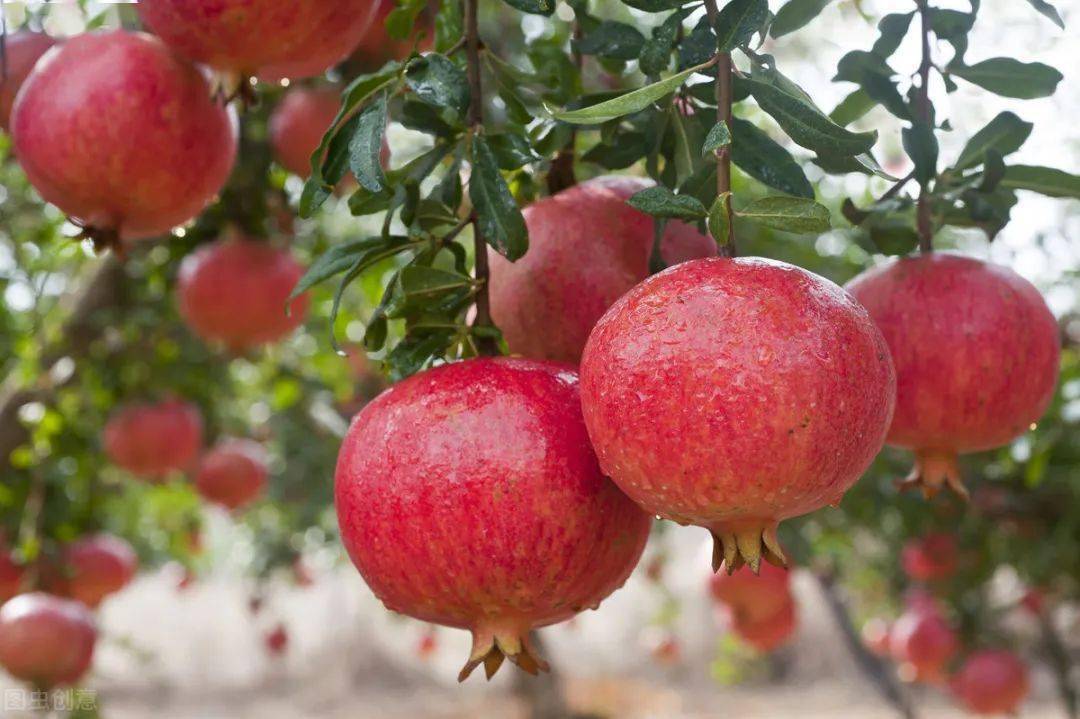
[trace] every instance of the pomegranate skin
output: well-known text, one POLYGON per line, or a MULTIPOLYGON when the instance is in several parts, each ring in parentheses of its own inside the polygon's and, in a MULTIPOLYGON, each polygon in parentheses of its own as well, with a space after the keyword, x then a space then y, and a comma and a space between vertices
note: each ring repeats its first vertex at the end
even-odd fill
POLYGON ((246 76, 256 76, 269 81, 318 75, 344 59, 364 37, 379 5, 379 0, 294 0, 287 2, 272 0, 143 0, 138 3, 139 14, 145 24, 180 54, 219 70, 246 76))
POLYGON ((945 580, 953 576, 956 572, 958 561, 958 551, 955 538, 950 534, 936 533, 921 538, 908 541, 903 548, 901 554, 901 564, 908 577, 916 581, 929 582, 945 580))
POLYGON ((916 451, 916 467, 904 486, 919 486, 930 496, 946 485, 966 497, 955 456, 1002 446, 1024 433, 1048 409, 1059 374, 1060 336, 1055 319, 1037 289, 1010 269, 969 258, 941 253, 902 259, 864 273, 847 284, 850 292, 868 309, 889 344, 897 372, 897 406, 887 443, 916 451))
POLYGON ((627 293, 603 316, 588 340, 581 366, 581 393, 585 420, 604 473, 648 512, 682 523, 706 527, 715 535, 714 570, 725 562, 730 573, 746 562, 757 572, 764 542, 766 560, 783 562, 775 534, 778 521, 836 503, 868 466, 881 446, 892 414, 896 381, 886 345, 864 309, 835 284, 797 267, 760 258, 709 258, 686 262, 649 278, 627 293))
POLYGON ((912 665, 917 680, 933 683, 940 682, 944 677, 945 666, 951 660, 958 650, 958 641, 955 633, 941 614, 926 608, 913 608, 905 612, 893 625, 889 635, 890 649, 893 659, 912 665))
POLYGON ((173 471, 184 471, 191 466, 201 448, 203 427, 200 413, 195 405, 179 400, 167 400, 156 404, 132 404, 119 409, 108 421, 103 432, 103 442, 105 453, 113 463, 134 475, 153 480, 161 478, 173 471))
POLYGON ((714 598, 728 607, 736 621, 753 624, 777 616, 784 607, 791 602, 790 579, 788 570, 768 564, 763 564, 757 576, 746 566, 730 574, 716 573, 710 579, 710 590, 714 598))
MULTIPOLYGON (((649 275, 649 260, 653 244, 653 218, 629 206, 625 199, 652 184, 646 179, 622 176, 607 176, 584 182, 548 198, 539 200, 523 210, 531 241, 527 255, 512 263, 493 251, 488 251, 491 268, 490 290, 493 316, 512 352, 533 358, 578 363, 590 331, 606 310, 629 289, 649 275)), ((715 242, 686 223, 672 221, 667 224, 660 252, 668 265, 717 254, 715 242)))
POLYGON ((410 377, 381 394, 355 417, 339 454, 335 480, 336 507, 344 546, 367 583, 389 609, 429 622, 473 631, 473 651, 459 678, 463 680, 482 662, 490 678, 506 657, 531 674, 547 667, 531 650, 529 630, 563 621, 601 601, 625 582, 643 551, 652 520, 601 474, 581 417, 576 373, 568 365, 512 358, 479 358, 442 366, 410 377))
POLYGON ((57 42, 46 34, 28 31, 19 31, 6 37, 4 46, 6 61, 4 76, 0 76, 0 129, 8 130, 10 113, 17 93, 23 82, 32 70, 39 58, 57 42))
POLYGON ((97 534, 81 538, 65 547, 61 559, 60 567, 54 582, 48 588, 51 592, 80 602, 90 608, 96 608, 108 596, 123 589, 134 577, 138 564, 137 556, 133 548, 121 538, 107 534, 97 534))
POLYGON ((265 491, 268 475, 264 448, 256 442, 250 440, 234 439, 220 442, 203 457, 195 481, 196 490, 206 499, 232 510, 246 506, 256 499, 265 491))
POLYGON ((288 250, 276 248, 264 242, 240 238, 229 238, 203 246, 185 258, 179 270, 177 289, 179 311, 188 327, 204 341, 223 344, 230 352, 239 353, 282 339, 303 323, 308 309, 309 299, 306 293, 288 303, 288 296, 305 271, 288 250))
POLYGON ((763 653, 771 652, 790 641, 797 627, 797 614, 794 600, 790 597, 781 607, 771 615, 760 618, 750 618, 736 614, 733 617, 732 631, 746 643, 763 653))
POLYGON ((79 602, 37 592, 19 595, 0 607, 0 663, 12 676, 42 688, 71 684, 84 675, 90 665, 97 636, 94 620, 89 610, 79 602))
POLYGON ((72 38, 47 55, 26 80, 10 115, 16 152, 30 181, 43 197, 84 226, 127 240, 162 234, 196 216, 225 183, 236 156, 235 117, 212 101, 208 84, 202 74, 148 34, 117 31, 89 33, 72 38))
POLYGON ((950 682, 952 692, 966 709, 975 714, 986 715, 1015 714, 1030 690, 1027 668, 1014 653, 1003 650, 985 650, 971 654, 950 682))

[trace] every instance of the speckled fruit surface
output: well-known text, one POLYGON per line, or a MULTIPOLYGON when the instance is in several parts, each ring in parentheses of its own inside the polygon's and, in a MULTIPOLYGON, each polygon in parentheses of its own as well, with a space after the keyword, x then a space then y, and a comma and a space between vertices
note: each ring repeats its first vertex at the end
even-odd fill
POLYGON ((132 404, 121 408, 110 417, 103 431, 103 444, 106 454, 113 463, 133 474, 149 479, 158 479, 173 471, 183 471, 191 466, 201 448, 203 427, 200 413, 195 405, 179 400, 167 400, 159 403, 132 404))
POLYGON ((268 479, 268 473, 264 447, 255 441, 240 439, 230 439, 219 443, 203 456, 195 480, 196 491, 204 498, 232 510, 242 508, 256 499, 264 492, 268 479))
MULTIPOLYGON (((649 259, 653 244, 653 218, 625 204, 627 198, 652 184, 643 178, 607 176, 585 182, 525 207, 524 215, 529 231, 529 251, 514 264, 490 250, 492 311, 495 322, 503 332, 511 352, 533 358, 578 363, 589 332, 603 314, 622 294, 649 275, 649 259)), ((668 265, 694 258, 716 255, 716 243, 686 223, 671 220, 667 225, 660 252, 668 265)))
POLYGON ((119 537, 102 533, 82 537, 64 547, 60 560, 58 571, 46 573, 51 581, 46 582, 49 591, 78 601, 94 609, 108 596, 124 588, 133 578, 138 566, 137 556, 132 546, 119 537))
POLYGON ((9 117, 17 92, 39 58, 57 42, 46 34, 28 31, 19 31, 6 36, 4 45, 5 63, 0 80, 0 129, 7 130, 9 126, 9 117))
POLYGON ((982 650, 968 657, 950 681, 950 689, 965 708, 972 713, 983 715, 1015 715, 1030 689, 1027 667, 1014 653, 1004 650, 982 650))
POLYGON ((70 39, 43 59, 23 84, 10 117, 17 156, 31 183, 45 199, 82 224, 130 240, 162 234, 196 216, 225 183, 236 156, 235 117, 211 99, 209 86, 201 72, 149 35, 118 30, 83 34, 70 39))
POLYGON ((868 466, 882 444, 893 410, 895 380, 886 345, 866 312, 842 289, 817 275, 784 263, 754 258, 690 260, 647 279, 621 298, 601 319, 588 340, 581 366, 581 392, 585 420, 603 471, 647 511, 681 523, 707 527, 717 540, 714 568, 724 559, 730 572, 746 561, 756 570, 765 544, 765 558, 781 561, 775 531, 778 522, 837 502, 868 466))
POLYGON ((490 677, 506 656, 530 673, 545 667, 528 646, 528 630, 562 621, 587 608, 593 608, 624 582, 641 556, 651 519, 601 474, 581 417, 576 373, 567 365, 519 359, 482 358, 441 366, 413 376, 386 391, 356 416, 342 446, 336 473, 336 507, 344 546, 367 583, 389 609, 429 622, 472 630, 474 647, 461 679, 482 662, 490 677))
POLYGON ((0 611, 0 665, 16 678, 42 688, 71 684, 84 675, 91 663, 97 634, 92 614, 83 604, 43 593, 29 593, 20 595, 4 604, 0 611))
POLYGON ((918 464, 908 481, 932 494, 945 484, 965 495, 955 455, 1001 447, 1020 435, 1042 416, 1051 401, 1059 372, 1060 336, 1054 317, 1036 288, 1010 269, 971 258, 939 253, 897 260, 864 273, 847 284, 850 292, 866 306, 888 342, 897 370, 897 407, 887 441, 891 445, 915 450, 918 464))

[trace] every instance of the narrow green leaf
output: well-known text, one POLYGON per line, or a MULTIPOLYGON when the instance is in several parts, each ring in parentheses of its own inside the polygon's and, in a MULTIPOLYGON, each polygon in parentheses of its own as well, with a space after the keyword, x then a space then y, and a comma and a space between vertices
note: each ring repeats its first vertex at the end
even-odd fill
POLYGON ((430 53, 409 63, 406 73, 406 84, 420 100, 438 109, 447 108, 452 109, 460 118, 469 106, 470 96, 467 78, 463 70, 445 56, 435 53, 430 53))
POLYGON ((645 43, 645 38, 637 28, 622 22, 606 20, 600 23, 581 38, 573 43, 578 52, 584 55, 591 55, 620 60, 632 60, 637 59, 645 43))
POLYGON ((707 228, 719 247, 725 247, 730 241, 730 212, 731 192, 725 192, 717 196, 709 210, 707 221, 707 228))
POLYGON ((1042 63, 1024 63, 1008 56, 989 59, 972 65, 949 66, 949 71, 953 74, 994 93, 1002 96, 1021 99, 1034 99, 1052 95, 1062 78, 1062 74, 1054 68, 1042 63))
POLYGON ((973 135, 961 152, 954 166, 958 170, 979 164, 988 149, 993 149, 1005 156, 1019 149, 1029 136, 1034 124, 1024 121, 1012 112, 1004 111, 991 120, 988 124, 973 135))
POLYGON ((814 191, 802 168, 786 149, 770 138, 766 133, 747 121, 735 117, 731 129, 733 138, 732 145, 732 161, 744 172, 766 185, 785 193, 799 197, 814 198, 814 191))
POLYGON ((909 29, 914 12, 890 14, 882 18, 878 25, 879 35, 870 52, 882 58, 888 58, 896 51, 909 29))
POLYGON ((698 199, 687 195, 677 195, 666 187, 659 185, 641 191, 631 196, 627 201, 631 206, 654 217, 693 220, 701 219, 707 216, 708 211, 698 199))
POLYGON ((1055 7, 1045 0, 1027 0, 1028 3, 1040 13, 1049 19, 1061 29, 1065 29, 1065 24, 1060 14, 1055 7))
POLYGON ((822 10, 828 5, 831 0, 789 0, 777 11, 769 32, 773 38, 778 38, 802 28, 819 15, 822 10))
POLYGON ((923 186, 928 185, 937 174, 938 144, 932 128, 927 124, 919 122, 911 127, 902 129, 902 142, 905 150, 915 165, 915 179, 923 186))
POLYGON ((552 112, 554 118, 566 122, 585 125, 600 124, 619 117, 637 112, 680 87, 690 75, 704 68, 706 63, 680 72, 665 79, 592 106, 576 110, 552 112))
POLYGON ((673 13, 659 26, 653 29, 651 38, 646 41, 640 52, 639 62, 642 72, 647 75, 658 75, 668 68, 671 54, 684 18, 689 14, 686 10, 673 13))
POLYGON ((685 0, 622 0, 625 5, 641 11, 654 13, 663 12, 674 9, 684 4, 685 0))
POLYGON ((801 98, 787 93, 775 86, 754 80, 749 80, 752 95, 762 109, 776 120, 788 135, 798 144, 815 152, 824 153, 856 155, 868 151, 873 145, 877 137, 876 132, 854 133, 835 123, 801 98))
POLYGON ((1050 197, 1080 199, 1080 176, 1059 169, 1039 166, 1019 165, 1008 166, 999 187, 1034 191, 1050 197))
POLYGON ((508 5, 525 13, 549 16, 554 12, 556 4, 554 0, 504 0, 508 5))
POLYGON ((678 47, 679 69, 683 70, 706 62, 716 54, 717 48, 717 38, 707 16, 702 16, 689 34, 680 41, 678 47))
POLYGON ((511 261, 515 261, 526 253, 528 246, 528 233, 522 214, 507 185, 498 167, 494 154, 483 136, 477 135, 472 138, 472 173, 469 184, 469 193, 477 214, 478 228, 485 241, 497 251, 511 261))
POLYGON ((524 135, 515 132, 489 133, 486 138, 489 145, 496 158, 499 167, 503 170, 514 170, 531 163, 536 162, 541 159, 533 150, 528 140, 524 135))
POLYGON ((854 91, 844 98, 833 110, 828 116, 840 126, 846 126, 868 113, 877 103, 861 88, 854 91))
POLYGON ((769 13, 767 0, 730 0, 721 10, 717 18, 715 31, 718 38, 718 49, 722 52, 728 52, 738 47, 747 45, 754 34, 762 29, 769 17, 769 13))
POLYGON ((720 121, 709 131, 705 139, 702 149, 702 155, 707 155, 714 152, 718 149, 731 144, 731 135, 726 122, 720 121))
POLYGON ((381 163, 381 153, 387 118, 387 93, 382 93, 359 115, 356 128, 349 143, 349 166, 358 183, 364 188, 373 193, 381 192, 386 186, 386 180, 381 163))
POLYGON ((809 199, 790 197, 768 197, 752 202, 741 210, 736 210, 735 214, 740 217, 771 228, 794 233, 818 233, 826 231, 830 228, 830 214, 827 208, 809 199))
POLYGON ((357 259, 371 249, 382 246, 387 242, 383 237, 369 237, 361 239, 348 241, 331 247, 315 259, 293 289, 288 298, 291 301, 315 285, 335 275, 345 271, 355 263, 357 259))

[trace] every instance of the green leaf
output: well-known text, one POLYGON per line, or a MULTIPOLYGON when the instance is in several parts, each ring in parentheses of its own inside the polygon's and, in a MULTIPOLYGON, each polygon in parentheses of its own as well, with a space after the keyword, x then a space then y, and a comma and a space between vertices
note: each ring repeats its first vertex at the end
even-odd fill
POLYGON ((440 53, 444 53, 453 47, 456 42, 461 38, 464 32, 464 25, 462 9, 463 3, 453 0, 444 0, 439 3, 438 10, 435 14, 435 50, 440 53))
POLYGON ((905 150, 914 164, 915 179, 922 185, 926 187, 937 174, 938 144, 932 128, 928 124, 919 122, 911 127, 902 129, 902 142, 905 150))
POLYGON ((798 144, 808 149, 821 153, 856 155, 868 151, 873 145, 877 137, 876 132, 854 133, 835 123, 801 98, 787 93, 773 85, 748 79, 752 95, 762 109, 776 120, 788 135, 798 144))
POLYGON ((499 169, 494 154, 483 136, 477 135, 472 138, 471 156, 472 173, 469 185, 469 194, 476 211, 478 228, 485 241, 497 251, 511 261, 515 261, 525 254, 528 247, 528 233, 522 214, 499 169))
POLYGON ((578 52, 584 55, 591 55, 620 60, 632 60, 637 59, 645 43, 645 38, 636 28, 628 24, 609 20, 600 23, 583 37, 573 43, 578 52))
POLYGON ((707 155, 714 152, 718 149, 731 144, 731 135, 726 122, 720 121, 712 127, 706 136, 702 149, 702 155, 707 155))
POLYGON ((674 9, 684 4, 685 0, 622 0, 625 5, 646 12, 656 13, 674 9))
POLYGON ((883 170, 871 153, 864 153, 856 156, 826 155, 819 155, 813 158, 813 162, 830 174, 845 174, 855 172, 873 175, 895 182, 899 179, 883 170))
POLYGON ((315 285, 346 270, 356 263, 357 259, 373 248, 385 246, 386 240, 382 237, 369 237, 361 239, 348 241, 331 247, 315 259, 293 289, 288 298, 291 301, 315 285))
POLYGON ((620 131, 608 141, 594 146, 582 155, 581 159, 586 162, 594 162, 609 170, 624 169, 640 159, 649 152, 651 145, 645 133, 636 131, 620 131))
POLYGON ((870 52, 882 58, 888 58, 896 51, 909 29, 914 12, 899 14, 889 14, 882 18, 878 25, 879 35, 870 52))
POLYGON ((893 256, 905 255, 911 252, 918 244, 918 234, 912 226, 911 217, 894 213, 873 213, 863 226, 868 233, 871 241, 876 249, 883 254, 893 256))
POLYGON ((726 247, 730 240, 730 214, 731 192, 725 192, 717 196, 709 210, 707 221, 707 228, 719 247, 726 247))
POLYGON ((580 109, 552 113, 554 118, 566 122, 583 125, 600 124, 641 110, 680 87, 690 75, 704 68, 703 64, 680 72, 665 79, 592 106, 580 109))
POLYGON ((801 167, 786 149, 770 138, 766 133, 747 121, 735 117, 731 129, 733 138, 732 147, 732 160, 742 171, 768 186, 797 197, 814 198, 814 190, 801 167))
POLYGON ((411 264, 405 267, 398 273, 392 298, 385 309, 388 318, 400 318, 416 312, 431 314, 451 311, 471 295, 474 284, 472 277, 455 272, 427 266, 411 264))
POLYGON ((686 195, 677 195, 668 188, 658 185, 641 191, 631 196, 627 201, 631 206, 654 217, 693 220, 701 219, 707 216, 708 211, 702 203, 694 197, 686 195))
POLYGON ((1002 96, 1021 99, 1033 99, 1052 95, 1062 78, 1061 72, 1043 63, 1023 63, 1013 58, 999 57, 990 59, 971 65, 948 66, 949 71, 953 74, 994 93, 1002 96))
POLYGON ((651 38, 647 40, 641 50, 639 60, 641 71, 647 75, 658 75, 668 67, 670 56, 675 44, 683 19, 687 16, 687 11, 679 11, 670 15, 661 25, 653 29, 651 38))
POLYGON ((679 62, 679 69, 683 70, 706 62, 717 53, 717 37, 707 17, 701 17, 689 34, 679 44, 678 50, 679 62))
POLYGON ((862 117, 874 107, 877 103, 861 88, 852 92, 839 103, 829 115, 830 119, 841 126, 845 126, 862 117))
POLYGON ((447 57, 433 52, 410 62, 406 72, 406 83, 420 100, 439 109, 450 108, 459 116, 463 116, 469 105, 470 95, 467 78, 463 70, 447 57))
POLYGON ((769 17, 769 13, 767 0, 731 0, 721 10, 717 18, 715 30, 718 40, 718 51, 723 52, 728 52, 738 47, 747 45, 754 34, 762 29, 769 17))
POLYGON ((1024 121, 1012 112, 1006 111, 998 115, 971 137, 961 152, 954 166, 958 171, 980 163, 988 150, 993 149, 1005 156, 1019 149, 1029 136, 1034 124, 1024 121))
POLYGON ((371 192, 381 192, 386 186, 386 180, 381 164, 381 152, 387 119, 387 95, 382 92, 358 117, 357 126, 349 143, 349 167, 360 185, 371 192))
POLYGON ((1061 29, 1065 29, 1065 24, 1059 13, 1055 7, 1045 0, 1027 0, 1028 3, 1040 13, 1049 19, 1061 29))
POLYGON ((503 0, 509 5, 525 13, 549 16, 554 12, 556 4, 554 0, 503 0))
POLYGON ((1080 199, 1080 176, 1059 169, 1039 166, 1021 165, 1014 165, 1008 167, 1003 178, 1000 183, 1001 187, 1034 191, 1050 197, 1080 199))
POLYGON ((514 170, 531 163, 536 162, 541 159, 532 149, 527 138, 519 133, 511 132, 491 133, 486 136, 487 141, 496 159, 498 166, 503 170, 514 170))
POLYGON ((892 78, 896 74, 883 58, 873 53, 862 51, 851 51, 841 58, 834 81, 847 81, 856 83, 875 101, 881 104, 893 114, 902 119, 910 119, 910 111, 892 78))
POLYGON ((796 233, 820 233, 830 229, 829 209, 809 199, 792 197, 768 197, 752 202, 741 210, 737 210, 735 215, 773 229, 796 233))
POLYGON ((405 40, 410 36, 417 24, 417 20, 420 14, 425 8, 427 4, 426 0, 405 0, 404 2, 400 2, 393 8, 384 21, 387 34, 392 38, 398 40, 405 40))
POLYGON ((774 39, 795 31, 803 27, 820 14, 823 9, 828 5, 831 0, 789 0, 777 11, 769 32, 774 39))

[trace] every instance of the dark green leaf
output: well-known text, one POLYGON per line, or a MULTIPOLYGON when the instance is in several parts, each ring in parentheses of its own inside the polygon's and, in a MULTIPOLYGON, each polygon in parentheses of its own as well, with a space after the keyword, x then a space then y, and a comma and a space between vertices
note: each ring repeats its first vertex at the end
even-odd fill
POLYGON ((875 248, 883 254, 894 256, 905 255, 911 252, 918 244, 918 235, 912 225, 912 218, 906 215, 891 213, 873 213, 863 226, 875 248))
POLYGON ((766 185, 791 195, 808 198, 814 197, 814 191, 803 170, 786 149, 771 139, 768 135, 748 121, 735 118, 731 130, 733 138, 732 147, 732 160, 744 172, 766 185))
POLYGON ((770 84, 749 80, 751 93, 762 109, 774 118, 791 138, 798 144, 819 153, 843 154, 854 155, 869 151, 876 139, 876 133, 854 133, 835 123, 801 98, 789 94, 770 84))
POLYGON ((554 118, 566 122, 585 125, 598 124, 642 110, 652 103, 676 90, 692 74, 702 68, 700 66, 691 68, 660 81, 626 93, 614 98, 586 108, 552 113, 554 118))
POLYGON ((644 36, 634 27, 625 23, 614 21, 604 21, 579 40, 573 41, 577 51, 584 55, 592 55, 621 60, 630 60, 637 59, 645 42, 644 36))
POLYGON ((371 192, 380 192, 386 187, 386 180, 381 164, 381 153, 387 118, 387 96, 382 93, 358 115, 357 125, 349 143, 349 165, 353 174, 361 186, 371 192))
POLYGON ((717 18, 715 31, 718 39, 718 49, 722 52, 728 52, 738 47, 747 45, 754 34, 762 30, 769 17, 769 13, 767 0, 730 0, 721 10, 717 18))
POLYGON ((1065 29, 1065 24, 1060 14, 1055 7, 1045 0, 1026 0, 1034 8, 1062 29, 1065 29))
POLYGON ((864 90, 859 89, 852 92, 839 103, 828 116, 838 125, 845 126, 864 116, 876 103, 864 90))
POLYGON ((730 212, 731 192, 726 192, 718 195, 711 207, 707 218, 707 228, 719 247, 724 247, 730 242, 730 212))
POLYGON ((1049 96, 1053 94, 1062 77, 1058 70, 1042 63, 1024 63, 1008 56, 989 59, 972 65, 949 66, 949 70, 953 74, 994 93, 1002 96, 1023 99, 1031 99, 1049 96))
POLYGON ((462 7, 463 3, 456 0, 443 0, 439 5, 438 10, 435 14, 435 50, 440 53, 444 53, 453 47, 456 42, 462 37, 464 30, 462 7))
POLYGON ((882 58, 887 58, 893 54, 899 46, 909 29, 914 12, 900 13, 886 15, 878 24, 879 35, 870 52, 882 58))
POLYGON ((1006 167, 1001 154, 998 150, 991 148, 986 150, 984 155, 982 177, 978 189, 979 192, 991 192, 995 190, 1003 178, 1006 171, 1006 167))
POLYGON ((705 63, 716 54, 717 44, 717 38, 707 17, 702 17, 689 34, 679 44, 678 54, 679 58, 679 69, 682 70, 705 63))
POLYGON ((431 364, 434 360, 442 357, 450 347, 457 333, 456 329, 448 328, 411 332, 388 353, 385 360, 390 369, 389 373, 391 381, 396 382, 420 371, 431 364))
POLYGON ((777 12, 770 29, 770 33, 773 38, 777 38, 797 30, 803 27, 820 14, 823 9, 828 5, 831 0, 788 0, 777 12))
POLYGON ((555 0, 503 0, 509 5, 525 13, 549 16, 555 11, 555 0))
POLYGON ((829 213, 828 209, 810 199, 791 197, 768 197, 752 202, 741 210, 737 210, 735 214, 743 218, 774 229, 797 233, 817 233, 826 231, 830 228, 829 213))
POLYGON ((398 119, 403 126, 440 137, 447 138, 454 136, 456 132, 456 128, 446 121, 438 109, 426 103, 413 99, 406 99, 402 104, 398 119))
POLYGON ((950 39, 966 35, 971 31, 975 18, 974 14, 954 10, 935 8, 928 9, 930 19, 931 29, 939 38, 950 39))
POLYGON ((701 219, 707 216, 708 211, 702 203, 694 197, 685 195, 677 195, 668 188, 658 185, 641 191, 630 197, 627 201, 631 206, 654 217, 693 220, 701 219))
POLYGON ((428 314, 450 311, 460 304, 472 293, 473 281, 469 276, 433 267, 412 264, 405 267, 397 275, 396 286, 391 300, 386 307, 386 316, 390 318, 398 318, 419 312, 428 314))
POLYGON ((892 181, 899 180, 883 170, 875 158, 869 152, 854 156, 820 155, 813 158, 813 162, 830 174, 843 174, 855 172, 877 176, 892 181))
POLYGON ((905 150, 914 164, 915 178, 921 185, 926 186, 937 175, 938 144, 932 128, 928 125, 920 122, 911 127, 902 129, 902 142, 905 150))
POLYGON ((671 53, 674 47, 678 32, 687 13, 683 11, 673 13, 659 26, 653 29, 651 38, 645 43, 640 52, 639 63, 643 73, 651 76, 658 75, 668 67, 671 53))
POLYGON ((511 261, 515 261, 525 254, 528 246, 527 228, 520 210, 499 170, 494 154, 483 136, 477 135, 472 138, 472 173, 469 185, 470 197, 476 211, 478 228, 485 241, 497 251, 511 261))
POLYGON ((406 70, 406 83, 419 99, 439 109, 449 108, 456 112, 459 116, 463 116, 469 104, 470 96, 466 74, 454 62, 442 55, 430 53, 412 61, 406 70))
POLYGON ((315 259, 293 289, 288 299, 292 300, 315 285, 337 274, 343 272, 356 263, 357 259, 372 249, 386 246, 386 240, 381 237, 371 237, 348 241, 331 247, 315 259))
POLYGON ((993 149, 1005 156, 1019 149, 1029 136, 1034 124, 1024 121, 1012 112, 1006 111, 999 114, 973 136, 965 146, 955 164, 955 169, 963 169, 978 164, 983 158, 987 150, 993 149))
POLYGON ((702 149, 702 154, 707 155, 714 152, 718 149, 731 144, 731 135, 726 123, 721 120, 710 130, 705 139, 702 149))
POLYGON ((1080 176, 1059 169, 1039 166, 1019 165, 1008 166, 1000 185, 1001 187, 1034 191, 1051 197, 1080 199, 1080 176))
POLYGON ((416 26, 419 15, 425 8, 427 4, 426 0, 406 0, 397 4, 388 15, 384 23, 387 33, 392 39, 403 40, 409 38, 416 26))
POLYGON ((519 133, 509 132, 488 134, 486 138, 501 170, 514 170, 523 166, 537 161, 541 159, 532 149, 527 138, 519 133))
POLYGON ((848 53, 839 61, 837 74, 833 81, 847 81, 859 84, 866 94, 901 119, 910 119, 910 111, 892 78, 896 74, 881 57, 873 53, 861 51, 853 51, 848 53))
POLYGON ((662 12, 674 9, 683 4, 687 0, 621 0, 628 6, 646 12, 662 12))
POLYGON ((596 145, 583 154, 581 159, 586 162, 594 162, 609 170, 623 169, 630 166, 648 153, 650 148, 650 144, 645 133, 636 131, 622 131, 613 137, 611 141, 596 145))

